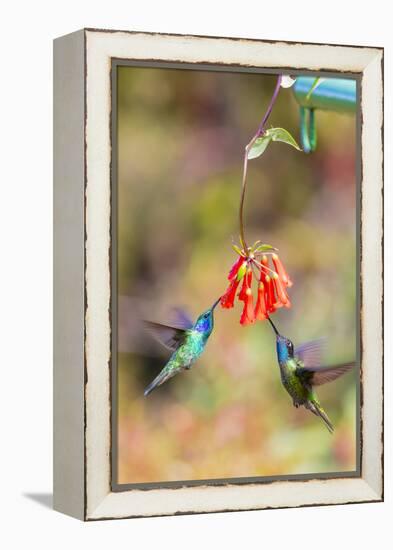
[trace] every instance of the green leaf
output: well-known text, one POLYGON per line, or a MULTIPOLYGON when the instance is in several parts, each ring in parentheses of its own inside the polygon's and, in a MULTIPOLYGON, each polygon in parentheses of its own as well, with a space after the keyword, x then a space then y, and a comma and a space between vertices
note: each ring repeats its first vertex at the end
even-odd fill
POLYGON ((232 243, 232 247, 235 252, 241 256, 245 255, 243 253, 243 252, 237 245, 233 244, 232 243))
POLYGON ((258 157, 262 155, 266 149, 270 142, 272 138, 266 134, 264 136, 257 138, 250 149, 248 153, 248 160, 253 159, 258 157))
POLYGON ((271 137, 270 138, 274 141, 278 141, 283 142, 294 147, 295 148, 300 151, 301 149, 295 140, 290 133, 286 130, 282 128, 274 128, 267 130, 265 136, 271 137))
POLYGON ((311 96, 314 91, 322 82, 326 80, 326 78, 317 77, 313 82, 313 83, 308 93, 307 94, 306 99, 307 101, 310 100, 311 96))
POLYGON ((256 249, 255 247, 254 252, 264 252, 268 251, 277 250, 276 248, 268 244, 260 244, 256 249))
POLYGON ((300 151, 301 149, 295 140, 290 133, 286 130, 282 128, 273 128, 266 131, 264 135, 256 139, 248 153, 248 160, 253 159, 258 157, 262 155, 271 141, 280 141, 292 146, 300 151))
POLYGON ((237 281, 239 281, 243 278, 246 273, 247 269, 247 264, 248 263, 244 262, 243 263, 240 267, 237 274, 237 281))

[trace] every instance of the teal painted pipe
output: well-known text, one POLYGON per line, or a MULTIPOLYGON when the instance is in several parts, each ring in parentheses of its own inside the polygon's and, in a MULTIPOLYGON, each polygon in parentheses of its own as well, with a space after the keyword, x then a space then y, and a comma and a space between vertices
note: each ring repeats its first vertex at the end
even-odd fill
POLYGON ((329 78, 324 79, 313 91, 309 99, 306 98, 315 80, 315 77, 298 77, 293 87, 294 94, 299 104, 304 107, 317 109, 330 110, 338 112, 356 113, 356 81, 351 79, 329 78))
POLYGON ((320 82, 310 94, 309 93, 315 81, 315 77, 298 77, 293 87, 295 97, 300 106, 300 135, 303 150, 307 153, 316 150, 317 138, 315 122, 315 109, 329 110, 341 113, 350 113, 354 114, 356 112, 357 100, 356 81, 351 79, 327 78, 320 82))

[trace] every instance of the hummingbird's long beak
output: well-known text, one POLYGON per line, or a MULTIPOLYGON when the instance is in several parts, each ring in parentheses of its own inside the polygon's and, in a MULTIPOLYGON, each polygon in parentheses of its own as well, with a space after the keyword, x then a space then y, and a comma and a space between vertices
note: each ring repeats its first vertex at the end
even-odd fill
POLYGON ((221 299, 221 296, 220 296, 217 301, 215 301, 211 308, 212 312, 214 310, 216 306, 220 303, 221 299))
POLYGON ((271 320, 269 316, 267 318, 271 325, 273 329, 277 336, 281 336, 280 335, 277 329, 271 320))

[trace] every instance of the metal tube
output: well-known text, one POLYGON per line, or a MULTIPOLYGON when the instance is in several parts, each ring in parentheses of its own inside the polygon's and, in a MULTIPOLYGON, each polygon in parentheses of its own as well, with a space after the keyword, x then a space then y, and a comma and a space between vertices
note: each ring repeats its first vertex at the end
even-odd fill
POLYGON ((314 89, 309 98, 307 97, 315 80, 315 77, 298 77, 293 87, 293 91, 296 99, 300 106, 312 109, 319 109, 347 113, 356 113, 356 101, 357 97, 356 88, 356 81, 351 79, 337 78, 326 78, 314 89))

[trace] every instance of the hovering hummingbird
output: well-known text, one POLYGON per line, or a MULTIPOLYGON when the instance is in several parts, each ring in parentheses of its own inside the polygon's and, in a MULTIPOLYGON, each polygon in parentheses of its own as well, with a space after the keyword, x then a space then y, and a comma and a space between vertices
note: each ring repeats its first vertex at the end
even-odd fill
POLYGON ((170 326, 148 321, 144 321, 158 341, 173 352, 169 360, 165 366, 155 379, 145 388, 144 395, 146 396, 159 386, 183 370, 190 369, 195 360, 200 356, 203 351, 214 326, 214 310, 220 301, 221 297, 210 308, 199 316, 195 323, 181 310, 177 310, 178 326, 170 326))
POLYGON ((308 342, 301 345, 295 349, 291 340, 281 335, 269 317, 267 317, 276 335, 277 356, 280 369, 282 383, 293 400, 293 404, 297 408, 302 405, 324 421, 329 431, 332 433, 334 429, 330 420, 320 403, 314 390, 314 386, 321 385, 333 381, 353 368, 354 363, 338 365, 331 367, 321 367, 321 358, 322 340, 308 342))

